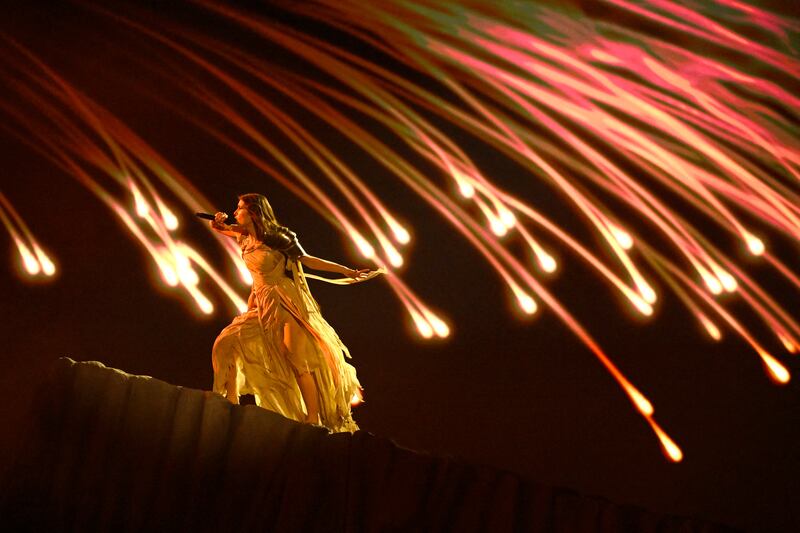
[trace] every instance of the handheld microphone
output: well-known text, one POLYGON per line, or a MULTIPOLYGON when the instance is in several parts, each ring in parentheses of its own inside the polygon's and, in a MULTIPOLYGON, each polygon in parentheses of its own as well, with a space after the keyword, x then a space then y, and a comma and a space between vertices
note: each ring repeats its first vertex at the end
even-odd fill
MULTIPOLYGON (((215 215, 201 212, 196 212, 195 215, 200 218, 213 221, 215 219, 215 215)), ((227 216, 229 217, 225 220, 235 220, 233 217, 227 216)))

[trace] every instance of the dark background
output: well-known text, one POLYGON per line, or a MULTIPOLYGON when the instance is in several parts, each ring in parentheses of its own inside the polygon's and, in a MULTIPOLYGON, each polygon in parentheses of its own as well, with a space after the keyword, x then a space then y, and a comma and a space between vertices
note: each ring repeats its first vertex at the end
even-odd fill
MULTIPOLYGON (((710 342, 667 287, 657 287, 661 300, 653 321, 634 320, 603 282, 562 249, 559 274, 544 284, 581 320, 627 376, 655 403, 657 420, 682 448, 686 458, 678 465, 666 461, 653 434, 593 355, 544 307, 533 319, 520 319, 497 276, 476 251, 419 198, 355 152, 347 160, 414 232, 401 276, 425 301, 446 316, 453 333, 447 341, 419 341, 402 307, 384 281, 338 287, 312 282, 312 289, 327 318, 351 350, 367 399, 354 413, 362 429, 391 438, 403 446, 508 469, 535 480, 663 512, 698 516, 755 531, 789 531, 800 528, 800 404, 796 379, 783 388, 771 384, 751 348, 729 331, 721 343, 710 342)), ((59 264, 59 276, 54 282, 26 282, 19 273, 14 245, 5 233, 7 255, 0 271, 3 369, 0 378, 1 457, 8 458, 38 384, 54 359, 98 360, 112 367, 203 390, 211 385, 210 347, 233 313, 222 306, 210 317, 201 317, 189 301, 162 287, 151 260, 100 202, 89 191, 6 131, 1 133, 2 190, 59 264)), ((9 3, 0 10, 0 30, 30 49, 74 85, 111 111, 185 175, 213 203, 232 212, 237 194, 254 191, 267 193, 281 222, 295 229, 308 253, 354 266, 365 265, 327 220, 193 124, 188 115, 224 130, 230 126, 182 96, 159 72, 157 66, 179 60, 151 41, 80 5, 9 3)), ((155 2, 135 8, 119 4, 112 8, 153 25, 176 22, 253 50, 258 40, 192 6, 166 7, 155 2)), ((514 179, 515 165, 464 133, 460 140, 486 174, 513 192, 525 192, 532 179, 514 179)), ((731 242, 725 250, 779 299, 789 314, 797 315, 798 297, 765 266, 749 259, 731 242)), ((179 235, 223 266, 223 253, 185 208, 179 235)), ((558 200, 542 190, 537 205, 576 233, 583 231, 558 200)), ((272 5, 247 5, 252 12, 291 24, 298 22, 272 5)), ((287 110, 326 141, 326 130, 304 111, 288 106, 287 110)), ((797 245, 772 239, 791 269, 798 268, 797 245)), ((763 340, 767 331, 735 301, 731 306, 763 340)), ((292 59, 276 49, 262 48, 263 59, 292 67, 292 59)), ((334 41, 342 37, 312 24, 302 28, 334 41)), ((800 369, 797 358, 780 357, 795 375, 800 369)), ((331 136, 332 150, 348 150, 346 143, 331 136)), ((783 354, 776 342, 764 341, 773 354, 783 354)), ((1 98, 14 101, 5 82, 1 98)), ((224 301, 223 294, 210 293, 216 305, 224 301)), ((5 44, 1 51, 8 60, 13 51, 5 44)), ((6 67, 4 82, 15 74, 6 67)))

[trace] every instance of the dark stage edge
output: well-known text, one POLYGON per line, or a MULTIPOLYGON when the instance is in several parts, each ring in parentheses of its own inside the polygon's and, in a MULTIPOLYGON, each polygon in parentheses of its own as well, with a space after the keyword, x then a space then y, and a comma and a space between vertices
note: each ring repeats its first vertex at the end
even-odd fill
POLYGON ((697 520, 664 515, 530 482, 508 472, 400 448, 389 440, 364 432, 329 435, 323 430, 294 422, 255 406, 234 406, 216 394, 177 386, 149 377, 130 375, 95 362, 77 362, 62 357, 38 395, 17 456, 4 477, 0 497, 0 514, 4 531, 312 531, 381 532, 385 531, 588 532, 730 532, 734 529, 697 520))

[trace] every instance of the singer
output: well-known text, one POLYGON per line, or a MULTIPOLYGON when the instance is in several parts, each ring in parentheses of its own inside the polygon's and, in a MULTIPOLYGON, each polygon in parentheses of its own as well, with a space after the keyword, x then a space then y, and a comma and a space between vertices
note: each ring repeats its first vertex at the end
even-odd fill
MULTIPOLYGON (((322 316, 318 305, 310 293, 303 267, 343 274, 345 279, 328 280, 338 284, 363 281, 379 274, 382 270, 353 269, 306 254, 293 232, 279 224, 266 197, 252 193, 240 196, 234 215, 236 225, 226 225, 227 215, 218 211, 210 225, 216 232, 235 238, 242 251, 242 257, 253 279, 247 310, 236 318, 219 334, 212 348, 213 390, 238 405, 240 394, 253 394, 258 405, 294 420, 323 426, 334 432, 355 431, 358 427, 351 415, 351 399, 361 399, 361 389, 354 367, 345 361, 351 354, 333 329, 322 316)), ((308 274, 314 279, 326 279, 308 274)))

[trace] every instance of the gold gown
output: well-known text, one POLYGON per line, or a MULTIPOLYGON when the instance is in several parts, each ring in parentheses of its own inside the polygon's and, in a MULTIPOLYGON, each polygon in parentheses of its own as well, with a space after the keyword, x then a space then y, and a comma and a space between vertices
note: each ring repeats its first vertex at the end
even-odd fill
POLYGON ((297 421, 304 421, 306 412, 296 375, 310 372, 317 385, 321 423, 334 432, 355 431, 359 428, 351 417, 351 401, 356 395, 360 398, 360 387, 354 367, 344 360, 351 355, 334 330, 324 319, 308 288, 299 258, 304 254, 293 232, 287 232, 266 239, 273 247, 238 237, 244 262, 252 275, 255 305, 234 319, 217 337, 212 350, 212 363, 214 372, 213 391, 225 396, 230 373, 234 372, 239 394, 253 394, 257 405, 297 421))

